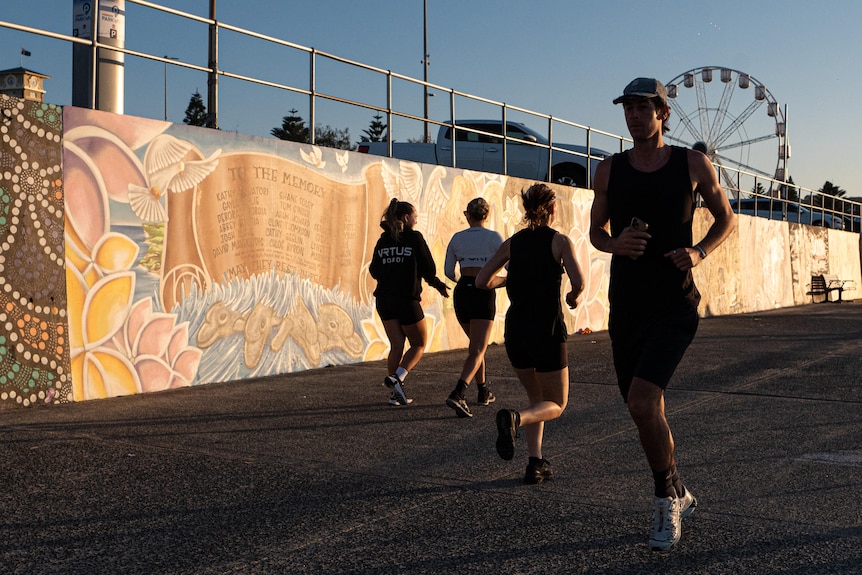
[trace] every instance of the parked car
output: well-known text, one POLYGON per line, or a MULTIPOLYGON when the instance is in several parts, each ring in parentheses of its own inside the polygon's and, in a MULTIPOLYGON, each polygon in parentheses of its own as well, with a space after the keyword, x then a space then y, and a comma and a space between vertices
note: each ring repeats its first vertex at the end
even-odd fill
MULTIPOLYGON (((550 181, 566 185, 585 187, 588 182, 586 166, 589 158, 591 178, 599 161, 612 154, 603 150, 576 145, 554 142, 554 148, 551 154, 551 169, 549 174, 548 165, 549 158, 547 138, 523 124, 511 121, 506 123, 506 150, 509 175, 526 179, 550 181)), ((457 167, 494 173, 503 173, 503 126, 500 120, 464 120, 457 123, 455 131, 455 153, 457 167)), ((451 126, 441 125, 435 143, 393 142, 391 155, 396 158, 429 164, 452 166, 453 147, 451 126)), ((389 154, 388 142, 361 142, 357 148, 357 152, 385 156, 389 154)))
POLYGON ((817 226, 829 227, 833 229, 844 229, 844 222, 841 216, 826 213, 814 212, 801 205, 776 199, 760 197, 756 198, 730 199, 730 205, 734 212, 741 214, 749 215, 784 221, 817 226))
POLYGON ((859 205, 854 205, 851 209, 851 213, 844 215, 844 229, 853 232, 858 232, 862 231, 862 218, 860 218, 860 212, 859 205))

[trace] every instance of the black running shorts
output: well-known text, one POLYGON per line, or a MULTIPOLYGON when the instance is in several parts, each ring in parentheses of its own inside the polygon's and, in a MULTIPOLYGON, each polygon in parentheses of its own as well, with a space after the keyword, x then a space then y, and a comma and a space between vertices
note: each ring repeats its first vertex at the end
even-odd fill
POLYGON ((696 309, 691 308, 675 312, 667 313, 648 321, 637 319, 622 313, 612 313, 609 323, 609 333, 612 343, 614 366, 617 374, 619 390, 626 401, 633 377, 637 377, 653 383, 665 390, 675 370, 695 335, 699 321, 696 309))
POLYGON ((496 313, 496 294, 494 290, 481 289, 475 286, 475 277, 462 276, 453 291, 455 315, 459 323, 466 324, 474 319, 481 320, 494 320, 496 313))
POLYGON ((506 337, 505 342, 506 352, 514 369, 528 369, 532 368, 541 373, 560 371, 567 366, 567 346, 565 341, 560 342, 558 338, 550 338, 546 339, 526 337, 506 337))
POLYGON ((376 297, 376 308, 381 320, 385 321, 392 320, 398 320, 401 325, 412 325, 424 319, 424 313, 419 301, 411 298, 402 298, 376 297))

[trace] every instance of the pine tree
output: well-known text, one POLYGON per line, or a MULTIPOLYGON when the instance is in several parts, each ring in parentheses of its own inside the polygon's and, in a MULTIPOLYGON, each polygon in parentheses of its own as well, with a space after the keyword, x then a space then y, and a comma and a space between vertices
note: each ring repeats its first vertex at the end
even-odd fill
POLYGON ((308 143, 310 138, 310 132, 309 128, 305 126, 305 121, 297 114, 299 110, 291 109, 288 116, 283 117, 281 127, 276 127, 271 130, 271 135, 283 140, 305 143, 308 143))
POLYGON ((780 197, 790 202, 799 202, 800 197, 798 188, 794 184, 792 176, 788 176, 786 183, 779 185, 780 197))
POLYGON ((381 121, 383 117, 379 114, 374 116, 367 130, 363 130, 364 135, 360 137, 362 142, 376 142, 385 141, 386 137, 387 125, 381 121))
POLYGON ((185 112, 185 117, 183 121, 185 123, 192 126, 206 126, 207 122, 207 111, 199 91, 196 90, 191 97, 187 108, 185 112))

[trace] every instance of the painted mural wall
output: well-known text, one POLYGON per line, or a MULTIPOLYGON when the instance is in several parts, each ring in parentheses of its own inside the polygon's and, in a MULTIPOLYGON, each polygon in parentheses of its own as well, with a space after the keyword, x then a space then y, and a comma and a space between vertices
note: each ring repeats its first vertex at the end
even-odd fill
POLYGON ((26 405, 72 401, 72 380, 70 376, 70 349, 65 282, 64 218, 64 193, 62 163, 62 144, 63 126, 62 109, 56 106, 15 99, 0 95, 0 239, 0 405, 26 405))
MULTIPOLYGON (((350 152, 69 107, 65 109, 2 97, 0 164, 0 406, 79 401, 287 373, 327 366, 384 359, 389 346, 373 302, 374 280, 367 274, 372 248, 380 234, 380 217, 392 197, 412 202, 442 278, 442 264, 449 238, 466 226, 462 213, 468 201, 482 195, 492 206, 489 227, 508 237, 521 227, 523 215, 518 193, 531 182, 502 176, 399 161, 350 152)), ((859 235, 740 216, 740 231, 695 270, 704 317, 803 304, 810 273, 828 272, 859 281, 859 235)), ((565 310, 569 333, 606 330, 609 255, 593 250, 588 238, 592 191, 556 186, 559 210, 553 227, 571 236, 588 283, 577 310, 565 310)), ((421 295, 430 333, 428 352, 462 348, 468 343, 455 318, 451 302, 427 287, 421 295)), ((502 342, 505 290, 498 290, 498 320, 491 340, 502 342)), ((694 235, 699 238, 709 225, 709 213, 697 210, 694 235)))
MULTIPOLYGON (((494 175, 398 161, 349 152, 68 107, 64 111, 65 253, 72 392, 66 399, 77 401, 279 374, 326 366, 385 358, 389 343, 374 309, 374 282, 368 274, 371 250, 380 234, 380 217, 392 197, 413 202, 419 213, 419 225, 440 267, 451 235, 467 226, 462 213, 469 200, 482 195, 493 205, 490 226, 508 237, 523 224, 518 194, 525 182, 494 175)), ((468 342, 454 316, 452 301, 426 288, 422 301, 429 324, 429 352, 465 347, 468 342)), ((590 262, 592 250, 587 237, 591 191, 560 187, 562 211, 556 225, 574 238, 582 262, 590 262)), ((570 331, 603 329, 606 321, 605 259, 594 259, 587 298, 567 319, 570 331)), ((504 291, 499 292, 501 317, 506 307, 504 291)), ((492 337, 502 341, 502 321, 492 337)))

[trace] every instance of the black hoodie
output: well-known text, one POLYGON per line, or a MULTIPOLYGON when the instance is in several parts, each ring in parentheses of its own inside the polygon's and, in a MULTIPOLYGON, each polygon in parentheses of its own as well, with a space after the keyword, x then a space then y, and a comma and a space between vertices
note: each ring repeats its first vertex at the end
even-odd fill
POLYGON ((378 284, 374 292, 375 297, 403 298, 419 300, 422 289, 421 280, 425 279, 432 288, 444 283, 436 277, 436 266, 428 246, 420 232, 412 229, 405 229, 400 234, 397 243, 388 231, 381 234, 374 249, 369 269, 371 276, 377 280, 378 284))

